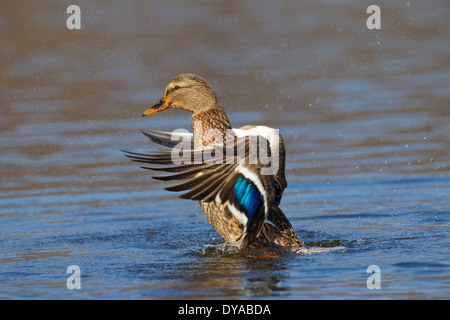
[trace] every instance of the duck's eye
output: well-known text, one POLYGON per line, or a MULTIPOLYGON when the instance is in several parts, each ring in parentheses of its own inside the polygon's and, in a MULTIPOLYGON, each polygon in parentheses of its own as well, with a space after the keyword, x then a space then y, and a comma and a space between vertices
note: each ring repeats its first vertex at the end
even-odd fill
POLYGON ((174 88, 174 90, 176 90, 180 89, 180 86, 179 85, 175 85, 174 88))

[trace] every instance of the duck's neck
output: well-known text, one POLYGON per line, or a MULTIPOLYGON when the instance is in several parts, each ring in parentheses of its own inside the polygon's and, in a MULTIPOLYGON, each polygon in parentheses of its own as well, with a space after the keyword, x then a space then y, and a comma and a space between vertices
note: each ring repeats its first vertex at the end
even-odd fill
POLYGON ((227 129, 232 129, 230 121, 228 117, 224 111, 220 109, 213 109, 213 110, 198 114, 193 114, 191 121, 194 139, 194 148, 200 148, 206 146, 212 143, 225 143, 226 139, 227 129))

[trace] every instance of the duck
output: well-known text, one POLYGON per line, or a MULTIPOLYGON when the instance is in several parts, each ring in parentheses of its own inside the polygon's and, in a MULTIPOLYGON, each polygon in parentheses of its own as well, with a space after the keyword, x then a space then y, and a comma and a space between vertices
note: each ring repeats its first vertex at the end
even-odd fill
POLYGON ((287 184, 285 170, 286 149, 279 130, 261 125, 247 125, 237 129, 233 127, 212 86, 200 76, 192 73, 182 73, 170 80, 165 89, 163 97, 155 104, 144 112, 142 116, 150 116, 170 108, 181 109, 192 113, 191 121, 192 131, 178 130, 172 132, 153 130, 141 131, 152 141, 167 148, 148 153, 125 151, 127 157, 136 162, 145 164, 142 168, 158 172, 172 173, 168 175, 155 175, 154 179, 165 181, 180 181, 164 189, 174 192, 184 192, 178 197, 198 201, 209 223, 226 243, 239 249, 277 247, 300 253, 304 248, 304 244, 279 206, 287 184))

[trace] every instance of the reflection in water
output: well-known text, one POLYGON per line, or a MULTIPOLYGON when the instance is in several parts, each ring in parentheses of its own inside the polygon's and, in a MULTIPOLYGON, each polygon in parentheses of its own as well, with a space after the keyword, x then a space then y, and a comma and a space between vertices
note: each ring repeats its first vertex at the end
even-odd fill
POLYGON ((448 1, 377 1, 381 8, 382 30, 367 30, 365 8, 359 1, 300 3, 296 1, 246 3, 225 1, 214 3, 198 0, 183 4, 175 2, 103 2, 81 0, 81 30, 67 30, 65 23, 67 6, 55 1, 36 2, 2 1, 0 13, 0 153, 0 234, 0 298, 260 298, 282 297, 294 298, 449 298, 447 259, 449 222, 450 72, 449 66, 450 12, 448 1), (303 240, 310 246, 344 245, 346 252, 261 258, 202 248, 221 242, 195 203, 178 199, 121 155, 120 149, 147 151, 154 147, 138 131, 142 129, 170 130, 190 127, 189 115, 169 110, 157 117, 142 119, 142 112, 161 97, 161 88, 176 74, 193 71, 212 83, 235 128, 248 123, 263 124, 280 129, 287 147, 287 187, 280 205, 303 240), (372 292, 365 287, 367 265, 378 264, 384 276, 381 291, 372 292), (80 265, 83 290, 69 293, 65 286, 67 265, 80 265), (439 270, 429 277, 428 269, 439 270))
POLYGON ((256 261, 253 259, 237 259, 234 257, 218 257, 211 261, 205 262, 204 265, 194 277, 196 283, 201 284, 199 289, 204 292, 217 291, 218 287, 222 292, 222 294, 230 298, 275 296, 282 295, 285 288, 283 288, 283 281, 285 277, 283 262, 277 259, 266 259, 262 261, 256 261))
MULTIPOLYGON (((285 272, 289 262, 288 258, 268 259, 257 258, 240 253, 217 252, 215 248, 210 247, 191 253, 181 258, 189 261, 177 263, 175 269, 171 263, 164 266, 165 272, 157 287, 162 292, 160 298, 174 298, 173 293, 163 291, 169 287, 179 293, 175 296, 180 299, 189 298, 195 299, 208 298, 218 298, 223 297, 230 299, 253 297, 281 296, 289 295, 284 283, 287 276, 285 272), (192 260, 198 261, 193 265, 192 260)), ((161 269, 161 265, 149 263, 136 267, 140 278, 144 279, 153 278, 155 272, 161 269)))

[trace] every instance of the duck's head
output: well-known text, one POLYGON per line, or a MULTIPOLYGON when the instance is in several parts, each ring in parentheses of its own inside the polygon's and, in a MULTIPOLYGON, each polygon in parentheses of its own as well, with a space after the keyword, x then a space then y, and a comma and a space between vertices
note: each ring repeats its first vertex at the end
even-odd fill
POLYGON ((176 76, 170 81, 166 87, 164 95, 159 102, 144 112, 143 116, 151 115, 163 110, 170 108, 177 108, 189 111, 195 114, 199 114, 216 109, 222 109, 222 108, 214 91, 207 81, 197 75, 188 73, 184 73, 176 76))

